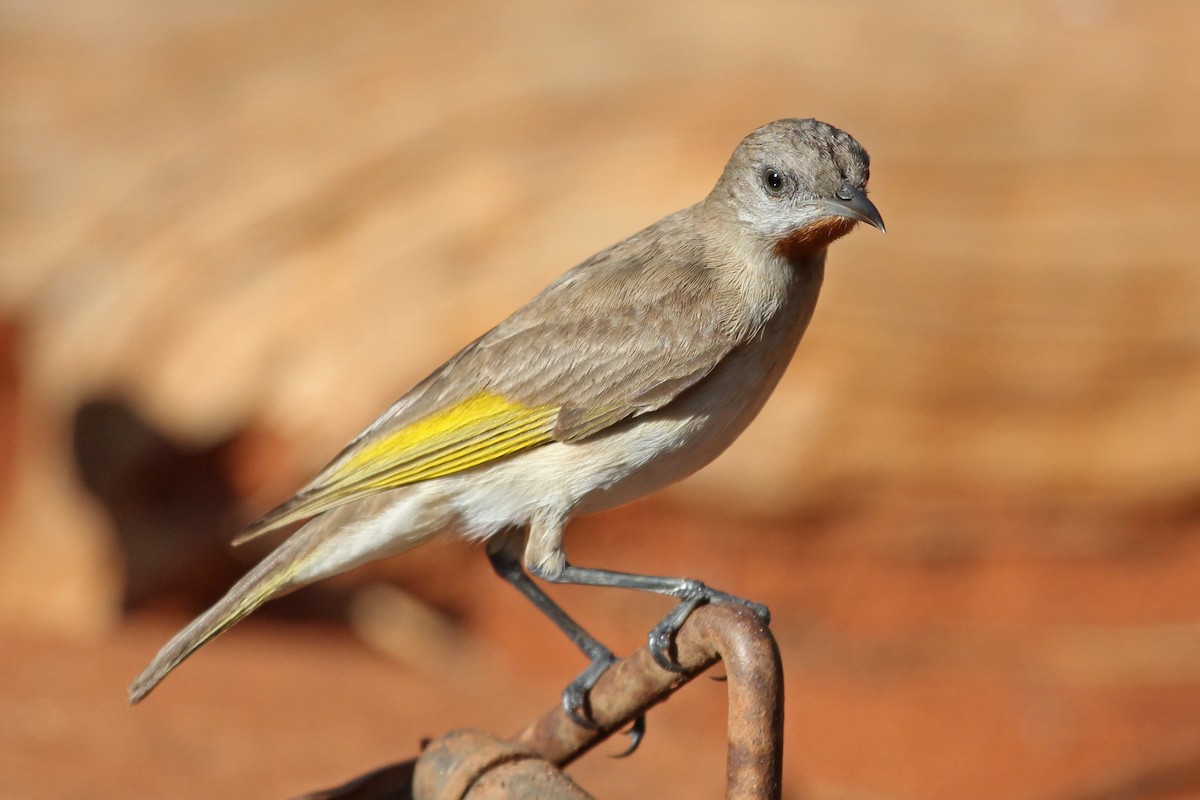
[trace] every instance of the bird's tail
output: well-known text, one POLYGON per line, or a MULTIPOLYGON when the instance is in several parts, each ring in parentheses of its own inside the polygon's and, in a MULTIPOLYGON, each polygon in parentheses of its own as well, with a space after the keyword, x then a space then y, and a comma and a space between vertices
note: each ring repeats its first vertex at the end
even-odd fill
POLYGON ((142 699, 177 666, 197 649, 272 598, 375 559, 396 555, 416 546, 449 525, 452 518, 452 509, 433 495, 406 487, 331 510, 311 520, 291 536, 239 581, 211 608, 203 613, 168 642, 144 671, 131 684, 128 691, 129 702, 134 705, 142 699))
POLYGON ((131 684, 127 692, 130 704, 137 704, 171 671, 201 646, 249 614, 269 599, 299 586, 302 582, 293 582, 292 578, 305 562, 305 553, 301 546, 307 543, 300 531, 284 543, 240 580, 215 604, 179 632, 161 649, 152 662, 131 684))

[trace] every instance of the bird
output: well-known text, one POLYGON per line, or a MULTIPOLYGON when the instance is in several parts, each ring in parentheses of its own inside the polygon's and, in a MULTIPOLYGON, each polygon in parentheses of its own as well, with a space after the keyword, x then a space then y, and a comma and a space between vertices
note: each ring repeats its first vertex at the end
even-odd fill
POLYGON ((134 705, 195 650, 272 598, 377 559, 396 556, 442 534, 484 542, 494 570, 544 612, 585 654, 590 664, 562 693, 563 708, 581 725, 590 725, 586 695, 616 657, 565 613, 536 582, 636 589, 673 596, 680 601, 648 634, 650 653, 666 669, 679 669, 671 653, 674 636, 694 608, 711 602, 744 604, 768 621, 767 608, 687 578, 623 573, 570 564, 562 540, 569 519, 624 504, 682 479, 711 462, 741 434, 773 392, 810 321, 824 277, 827 248, 861 222, 885 232, 882 216, 867 195, 869 155, 850 134, 819 120, 788 118, 758 127, 737 145, 711 192, 696 204, 670 215, 576 265, 409 390, 292 497, 247 527, 235 543, 304 522, 213 605, 172 638, 128 688, 134 705))

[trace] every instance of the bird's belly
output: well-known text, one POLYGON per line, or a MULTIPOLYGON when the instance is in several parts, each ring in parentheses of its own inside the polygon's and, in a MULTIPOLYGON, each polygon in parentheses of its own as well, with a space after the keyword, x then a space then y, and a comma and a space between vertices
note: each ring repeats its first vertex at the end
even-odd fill
POLYGON ((619 476, 597 474, 597 484, 580 498, 576 506, 578 513, 589 513, 613 507, 641 497, 687 477, 717 458, 745 429, 757 414, 774 388, 786 360, 775 370, 770 362, 742 359, 724 365, 704 382, 662 409, 635 419, 611 434, 613 447, 605 447, 604 436, 597 437, 601 452, 623 466, 619 476))
POLYGON ((699 415, 685 421, 674 419, 651 419, 639 422, 626 441, 615 441, 616 447, 604 447, 597 455, 608 458, 608 469, 602 466, 591 474, 593 479, 574 505, 575 513, 590 513, 614 507, 639 498, 687 477, 711 462, 727 447, 745 426, 732 415, 718 412, 710 415, 699 415))
POLYGON ((454 495, 461 514, 463 532, 483 537, 509 525, 521 525, 539 515, 564 519, 576 513, 591 513, 624 504, 687 477, 713 460, 731 444, 756 415, 775 386, 791 351, 766 348, 773 358, 766 358, 755 347, 728 359, 704 381, 663 408, 632 419, 588 439, 570 443, 552 443, 456 476, 454 495))

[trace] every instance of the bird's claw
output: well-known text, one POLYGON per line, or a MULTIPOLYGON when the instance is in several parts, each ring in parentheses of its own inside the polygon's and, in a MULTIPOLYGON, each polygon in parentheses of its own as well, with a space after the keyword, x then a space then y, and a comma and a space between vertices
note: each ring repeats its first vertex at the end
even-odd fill
MULTIPOLYGON (((562 693, 562 704, 564 711, 573 722, 583 728, 594 731, 599 730, 601 726, 591 718, 591 712, 589 696, 597 681, 617 659, 610 651, 604 650, 593 654, 590 666, 568 685, 562 693)), ((643 741, 646 729, 645 714, 638 716, 625 733, 629 738, 628 747, 613 758, 624 758, 635 752, 643 741)))
POLYGON ((725 593, 713 590, 707 590, 707 601, 711 603, 718 603, 745 607, 765 624, 769 624, 771 617, 770 610, 766 605, 725 593))
POLYGON ((610 756, 613 758, 624 758, 630 756, 637 750, 644 738, 646 727, 646 719, 643 713, 634 720, 629 729, 624 732, 629 738, 629 744, 627 748, 620 753, 610 756))
POLYGON ((648 638, 648 649, 654 661, 665 670, 681 674, 687 670, 678 662, 675 650, 675 638, 691 613, 699 606, 708 603, 718 603, 743 606, 752 612, 765 624, 770 623, 770 611, 765 605, 711 589, 698 582, 691 585, 679 604, 666 615, 650 632, 648 638))
POLYGON ((589 718, 590 711, 588 707, 586 692, 581 692, 577 687, 570 685, 563 691, 563 708, 568 717, 577 725, 589 730, 598 730, 600 726, 589 718))
POLYGON ((764 604, 759 603, 739 598, 733 598, 743 605, 756 615, 763 624, 769 624, 771 620, 771 613, 768 607, 764 604))
POLYGON ((598 730, 600 726, 592 719, 589 698, 589 693, 600 677, 617 660, 610 651, 604 650, 593 655, 591 664, 562 691, 562 705, 565 713, 576 724, 589 730, 598 730))
POLYGON ((696 594, 683 600, 656 625, 650 631, 648 637, 648 649, 654 661, 665 670, 676 673, 682 673, 687 670, 677 661, 675 640, 680 628, 693 611, 709 599, 703 594, 696 594))

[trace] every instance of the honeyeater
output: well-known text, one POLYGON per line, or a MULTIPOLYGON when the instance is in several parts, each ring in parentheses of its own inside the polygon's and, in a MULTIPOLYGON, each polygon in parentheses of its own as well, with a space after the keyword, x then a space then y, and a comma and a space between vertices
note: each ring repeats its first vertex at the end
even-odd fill
POLYGON ((693 608, 704 602, 743 602, 765 615, 764 608, 687 579, 620 573, 571 565, 564 555, 563 534, 569 518, 622 504, 692 474, 719 455, 751 422, 777 384, 809 322, 821 287, 828 246, 862 221, 883 231, 881 216, 866 194, 870 159, 849 134, 814 119, 783 119, 760 127, 740 142, 708 197, 603 250, 570 270, 407 392, 291 498, 248 527, 240 541, 300 522, 304 523, 205 612, 170 640, 128 690, 131 702, 138 702, 193 651, 273 597, 373 560, 400 554, 443 532, 487 542, 495 570, 535 602, 591 658, 591 665, 563 692, 566 710, 584 725, 586 693, 613 660, 613 654, 564 614, 528 575, 547 581, 649 590, 682 600, 650 633, 650 647, 659 663, 670 669, 672 638, 693 608))

